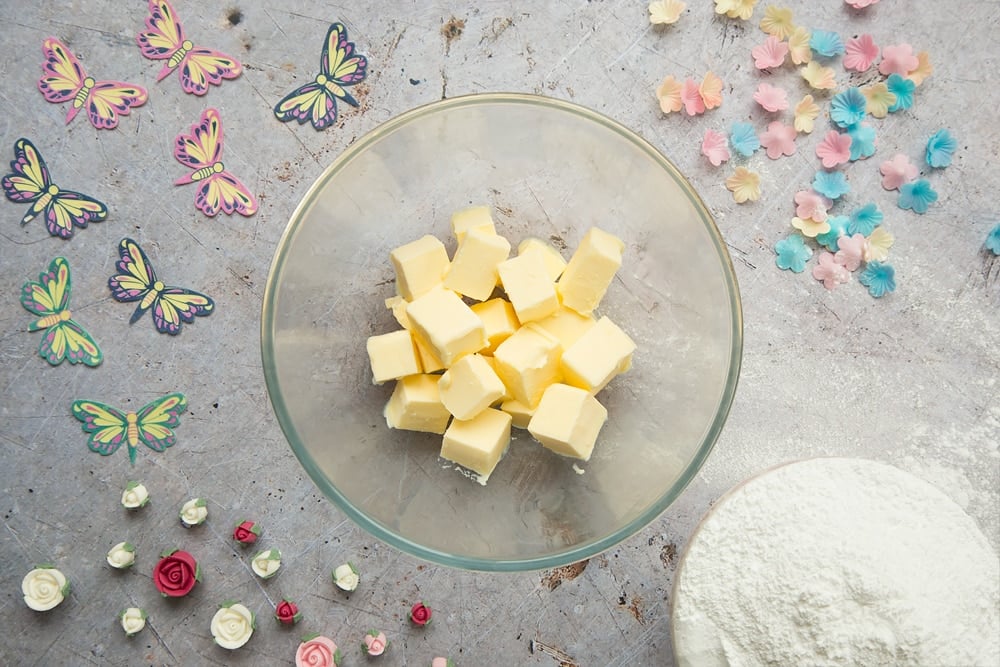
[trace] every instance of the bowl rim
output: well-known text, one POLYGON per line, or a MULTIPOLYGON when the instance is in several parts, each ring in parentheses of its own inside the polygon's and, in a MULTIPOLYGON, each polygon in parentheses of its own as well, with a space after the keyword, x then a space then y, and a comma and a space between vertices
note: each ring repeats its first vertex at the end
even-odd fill
POLYGON ((729 414, 739 380, 743 345, 743 318, 740 292, 734 267, 725 242, 710 211, 688 180, 662 152, 639 134, 605 115, 575 103, 535 94, 503 92, 490 92, 457 96, 434 101, 408 110, 376 126, 347 147, 317 177, 294 209, 276 247, 269 269, 262 301, 260 337, 262 364, 267 392, 278 423, 291 449, 311 479, 339 510, 374 537, 407 554, 432 563, 464 570, 499 572, 516 572, 549 569, 588 559, 607 550, 639 532, 658 518, 681 494, 703 465, 719 437, 729 414), (455 555, 423 545, 400 535, 354 506, 321 472, 298 435, 281 392, 273 352, 272 319, 277 290, 275 278, 284 264, 292 235, 302 222, 303 215, 332 177, 366 149, 386 135, 420 118, 460 108, 494 104, 517 104, 542 107, 576 115, 613 131, 645 153, 676 181, 698 213, 716 249, 724 275, 732 318, 728 376, 714 417, 696 453, 673 486, 644 511, 609 535, 546 555, 513 559, 492 559, 455 555))

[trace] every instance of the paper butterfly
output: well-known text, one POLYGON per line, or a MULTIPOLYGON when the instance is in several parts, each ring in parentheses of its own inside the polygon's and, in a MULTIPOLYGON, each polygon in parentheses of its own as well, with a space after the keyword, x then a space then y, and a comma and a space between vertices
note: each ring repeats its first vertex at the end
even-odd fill
POLYGON ((82 327, 73 320, 69 305, 71 278, 68 262, 64 257, 57 257, 50 264, 47 271, 40 274, 38 282, 27 281, 22 288, 20 301, 23 307, 40 318, 29 324, 28 331, 47 330, 39 346, 39 354, 52 365, 57 365, 67 358, 72 364, 83 363, 92 367, 99 365, 103 359, 103 354, 95 341, 82 327))
POLYGON ((157 76, 158 82, 178 68, 182 89, 186 92, 201 96, 207 93, 210 85, 221 85, 223 79, 234 79, 242 73, 242 65, 234 58, 215 50, 197 46, 187 39, 182 26, 173 8, 167 0, 149 0, 149 14, 145 22, 148 31, 140 32, 136 39, 142 53, 147 59, 168 60, 157 76))
POLYGON ((52 103, 72 102, 67 114, 66 123, 70 123, 82 107, 86 107, 87 116, 96 129, 112 129, 117 126, 120 115, 128 115, 132 107, 144 105, 148 96, 146 89, 137 85, 115 81, 97 81, 92 77, 88 76, 79 62, 62 42, 51 37, 44 40, 42 49, 46 60, 42 63, 43 74, 38 83, 38 87, 46 100, 52 103))
POLYGON ((127 443, 130 463, 135 464, 137 444, 141 442, 154 451, 161 452, 176 443, 176 437, 172 429, 180 424, 180 415, 186 406, 186 399, 181 393, 172 393, 154 400, 136 412, 125 413, 117 409, 97 401, 79 400, 73 402, 72 411, 75 418, 82 422, 82 429, 89 434, 88 449, 104 456, 112 455, 123 442, 127 443))
POLYGON ((319 73, 314 80, 298 88, 281 100, 274 108, 275 117, 284 122, 294 119, 303 124, 310 121, 315 129, 320 130, 334 123, 337 117, 337 99, 356 107, 360 104, 343 87, 359 83, 366 77, 368 64, 366 56, 355 53, 355 45, 347 40, 347 31, 344 25, 338 22, 331 25, 327 33, 322 52, 319 73))
POLYGON ((220 159, 223 148, 223 126, 218 110, 209 107, 203 112, 199 121, 191 126, 190 134, 179 134, 175 140, 174 156, 181 163, 196 170, 174 181, 176 185, 200 182, 195 198, 195 206, 208 216, 213 218, 220 210, 228 215, 235 212, 245 216, 256 214, 258 207, 257 201, 242 182, 226 170, 220 159))
POLYGON ((45 162, 35 146, 28 139, 22 138, 15 143, 15 159, 10 163, 13 173, 5 175, 2 180, 2 186, 7 198, 16 203, 32 203, 20 223, 24 225, 43 214, 49 234, 67 239, 71 237, 74 231, 73 226, 86 227, 89 222, 98 222, 107 218, 107 207, 102 202, 80 193, 61 189, 52 182, 45 162))
POLYGON ((206 295, 180 287, 167 286, 158 280, 148 258, 138 244, 130 238, 124 238, 119 244, 120 260, 115 264, 120 273, 111 277, 108 282, 113 298, 120 302, 140 301, 130 320, 130 324, 135 323, 148 310, 152 309, 153 322, 159 332, 174 335, 180 333, 182 322, 191 323, 195 316, 208 316, 214 309, 214 301, 206 295))

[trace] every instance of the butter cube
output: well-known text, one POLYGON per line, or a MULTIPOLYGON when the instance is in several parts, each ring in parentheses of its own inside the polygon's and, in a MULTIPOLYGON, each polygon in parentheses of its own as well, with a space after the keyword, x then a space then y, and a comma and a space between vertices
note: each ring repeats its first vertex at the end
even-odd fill
POLYGON ((369 337, 366 345, 373 377, 373 384, 381 384, 386 381, 422 372, 412 337, 409 331, 402 329, 387 334, 377 335, 369 337))
POLYGON ((606 316, 601 318, 571 346, 563 352, 560 362, 560 368, 566 383, 583 389, 593 394, 599 392, 613 377, 628 370, 631 366, 631 357, 636 347, 634 341, 606 316))
POLYGON ((530 322, 523 326, 497 347, 494 356, 497 373, 506 386, 512 398, 529 407, 535 407, 546 387, 560 378, 559 361, 561 349, 557 340, 530 322))
POLYGON ((510 253, 510 243, 504 237, 473 228, 466 233, 456 252, 443 283, 445 287, 465 296, 478 301, 484 301, 490 297, 498 281, 497 265, 507 259, 510 253))
POLYGON ((563 351, 568 349, 585 333, 596 323, 595 319, 588 315, 582 315, 571 309, 562 306, 551 315, 535 322, 537 326, 543 329, 548 333, 559 340, 563 351))
POLYGON ((517 251, 518 255, 522 255, 534 252, 538 252, 542 257, 544 261, 550 278, 554 282, 559 278, 565 268, 567 263, 558 250, 551 244, 537 237, 528 237, 521 241, 518 246, 517 251))
POLYGON ((421 238, 396 248, 390 252, 390 258, 395 270, 397 292, 409 301, 426 293, 435 287, 441 285, 449 266, 449 260, 444 244, 433 235, 426 235, 421 238))
MULTIPOLYGON (((501 380, 504 390, 502 395, 491 404, 491 407, 496 407, 504 401, 513 399, 505 384, 501 380)), ((480 353, 479 356, 488 363, 492 371, 497 374, 499 380, 499 375, 497 372, 497 364, 495 358, 492 356, 485 355, 480 353)))
POLYGON ((563 305, 572 309, 583 315, 589 315, 599 304, 622 262, 624 243, 618 238, 593 226, 585 235, 569 261, 557 285, 557 289, 563 305))
POLYGON ((483 322, 457 294, 440 286, 411 301, 406 308, 406 314, 415 333, 430 345, 431 350, 444 366, 448 367, 464 355, 477 352, 486 346, 487 341, 483 322))
POLYGON ((557 295, 555 285, 549 276, 545 263, 540 253, 528 253, 501 262, 497 268, 501 282, 519 320, 522 324, 548 316, 559 307, 559 299, 557 295))
POLYGON ((527 406, 512 398, 502 402, 500 406, 501 410, 511 415, 512 419, 512 426, 522 429, 527 429, 531 418, 536 410, 527 406))
POLYGON ((461 358, 440 376, 438 384, 441 401, 450 413, 460 420, 468 420, 505 395, 507 389, 488 361, 478 354, 470 354, 461 358))
POLYGON ((519 328, 520 324, 513 307, 507 299, 495 298, 471 306, 472 310, 482 319, 489 345, 481 352, 485 354, 492 354, 498 345, 505 340, 519 328))
POLYGON ((581 459, 585 461, 590 459, 597 437, 607 417, 607 410, 588 391, 560 383, 549 385, 545 391, 528 425, 528 430, 543 446, 561 455, 581 459))
POLYGON ((453 420, 444 435, 440 454, 442 458, 452 461, 479 474, 479 484, 485 483, 509 445, 511 429, 511 415, 492 408, 486 408, 470 420, 453 420))
POLYGON ((406 309, 409 303, 406 299, 399 295, 395 295, 385 299, 385 306, 392 311, 393 315, 399 324, 406 329, 411 331, 417 351, 423 373, 431 373, 444 368, 443 364, 430 347, 428 343, 418 334, 413 331, 412 326, 406 313, 406 309))
POLYGON ((391 396, 384 409, 384 415, 389 427, 399 429, 444 434, 451 415, 440 399, 437 375, 417 374, 407 376, 398 380, 391 396))
POLYGON ((452 232, 458 242, 462 243, 468 230, 475 229, 488 234, 495 234, 495 227, 490 208, 486 206, 475 206, 456 211, 451 218, 451 226, 452 232))

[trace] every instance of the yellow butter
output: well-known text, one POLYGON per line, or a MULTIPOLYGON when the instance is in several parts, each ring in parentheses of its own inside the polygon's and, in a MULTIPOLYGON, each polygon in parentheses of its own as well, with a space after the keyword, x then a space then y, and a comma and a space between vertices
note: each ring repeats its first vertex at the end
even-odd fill
POLYGON ((402 329, 394 332, 368 337, 366 345, 373 377, 373 384, 379 384, 391 380, 418 373, 422 371, 412 337, 409 331, 402 329))
POLYGON ((405 312, 409 302, 399 294, 385 299, 385 306, 392 311, 394 317, 401 326, 411 331, 417 351, 421 367, 424 373, 431 373, 443 369, 444 365, 436 355, 429 345, 420 335, 413 331, 411 323, 405 312))
POLYGON ((607 411, 601 403, 585 390, 560 383, 549 385, 545 391, 528 425, 528 431, 545 447, 561 455, 586 460, 590 459, 597 437, 607 418, 607 411))
POLYGON ((559 341, 532 323, 523 326, 497 347, 493 355, 496 363, 496 372, 504 383, 512 398, 529 407, 536 406, 546 387, 560 378, 559 363, 560 349, 559 341))
POLYGON ((584 315, 589 315, 599 304, 621 264, 625 244, 618 237, 593 226, 584 236, 580 244, 574 252, 557 284, 557 288, 562 304, 584 315))
POLYGON ((438 384, 441 402, 456 419, 468 420, 504 396, 506 388, 486 358, 478 354, 469 354, 458 360, 440 376, 438 384))
POLYGON ((557 295, 555 285, 550 278, 543 259, 539 253, 528 253, 501 262, 497 267, 500 280, 521 324, 547 317, 559 307, 559 299, 557 295))
POLYGON ((450 223, 452 232, 458 242, 462 243, 466 234, 470 230, 475 229, 488 234, 495 234, 495 227, 490 208, 486 206, 474 206, 457 211, 452 215, 450 223))
POLYGON ((484 301, 489 298, 498 282, 497 265, 507 259, 510 253, 510 243, 504 237, 473 228, 466 233, 457 250, 443 282, 445 287, 465 296, 478 301, 484 301))
POLYGON ((410 301, 441 285, 449 266, 449 261, 447 252, 442 242, 432 235, 426 235, 418 239, 398 247, 390 252, 390 258, 395 270, 397 293, 410 301))
POLYGON ((470 420, 453 420, 445 432, 440 453, 441 457, 454 462, 478 474, 478 482, 484 485, 509 445, 511 429, 511 415, 492 408, 486 408, 470 420))
POLYGON ((559 340, 563 351, 571 346, 597 322, 591 315, 582 315, 571 309, 562 306, 550 315, 534 323, 559 340))
POLYGON ((527 429, 531 418, 535 410, 512 398, 503 401, 500 405, 501 410, 511 415, 512 419, 512 426, 522 429, 527 429))
POLYGON ((559 251, 551 244, 537 237, 527 237, 518 244, 517 254, 520 255, 536 252, 540 254, 545 263, 549 277, 554 282, 558 279, 564 270, 567 263, 559 251))
MULTIPOLYGON (((496 407, 504 401, 512 399, 512 397, 505 385, 501 379, 501 384, 503 387, 503 394, 491 404, 491 407, 496 407)), ((488 363, 491 369, 495 374, 497 370, 496 359, 492 356, 479 353, 479 356, 488 363)), ((497 372, 497 376, 499 380, 499 375, 497 372)))
POLYGON ((560 367, 565 383, 576 386, 592 393, 597 393, 615 376, 628 370, 631 366, 631 357, 636 347, 634 341, 612 321, 606 316, 601 318, 571 346, 564 350, 560 362, 560 367))
POLYGON ((417 374, 404 377, 398 380, 391 396, 384 409, 384 413, 388 426, 392 428, 443 434, 447 427, 451 415, 440 399, 438 384, 439 375, 417 374))
POLYGON ((495 298, 471 306, 472 310, 482 319, 489 345, 481 352, 485 354, 492 354, 498 345, 504 341, 520 327, 520 323, 510 302, 501 298, 495 298))
POLYGON ((483 322, 457 294, 442 287, 438 287, 410 302, 406 308, 406 314, 415 333, 430 345, 431 350, 444 366, 448 367, 464 355, 477 352, 486 346, 487 341, 483 322))

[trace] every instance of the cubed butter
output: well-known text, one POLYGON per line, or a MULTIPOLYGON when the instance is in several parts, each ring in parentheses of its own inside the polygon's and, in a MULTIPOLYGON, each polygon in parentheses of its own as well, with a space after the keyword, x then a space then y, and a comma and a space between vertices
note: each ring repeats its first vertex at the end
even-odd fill
POLYGON ((458 360, 440 376, 438 383, 441 402, 454 417, 461 420, 468 420, 504 396, 506 389, 490 363, 479 354, 469 354, 458 360))
MULTIPOLYGON (((491 407, 496 407, 504 401, 512 399, 512 397, 502 380, 500 381, 504 388, 504 394, 491 403, 491 407)), ((480 353, 479 356, 488 363, 493 372, 497 372, 497 365, 495 358, 493 356, 485 355, 480 353)), ((497 377, 499 378, 499 374, 497 373, 497 377)))
POLYGON ((573 385, 595 394, 601 390, 613 377, 628 370, 631 366, 631 358, 636 346, 633 340, 612 321, 606 316, 601 318, 571 346, 563 351, 560 361, 560 369, 565 383, 573 385))
POLYGON ((520 323, 510 302, 502 298, 495 298, 471 306, 472 310, 482 319, 489 345, 481 352, 485 354, 492 354, 498 345, 504 341, 520 327, 520 323))
POLYGON ((535 410, 512 398, 502 401, 500 408, 501 410, 511 415, 512 419, 512 426, 522 429, 527 429, 531 418, 535 410))
POLYGON ((528 432, 548 449, 562 455, 583 460, 589 460, 599 433, 607 418, 607 411, 599 401, 585 390, 560 383, 554 383, 546 389, 528 425, 528 432))
POLYGON ((542 257, 545 263, 550 278, 554 282, 558 279, 564 270, 567 263, 558 250, 551 244, 537 237, 528 237, 521 241, 518 246, 517 251, 518 255, 522 255, 534 252, 538 252, 542 257))
POLYGON ((554 282, 550 278, 543 259, 539 253, 529 253, 506 260, 498 265, 499 278, 521 324, 544 318, 554 312, 560 306, 554 282))
POLYGON ((385 306, 392 311, 394 317, 401 326, 411 331, 421 367, 424 373, 431 373, 443 369, 444 365, 436 355, 429 345, 420 335, 413 331, 409 318, 405 312, 409 302, 399 294, 385 299, 385 306))
POLYGON ((486 206, 473 206, 455 212, 451 218, 451 226, 452 232, 458 242, 462 243, 468 231, 474 229, 490 234, 495 234, 495 227, 490 208, 486 206))
POLYGON ((562 306, 551 315, 535 322, 536 325, 558 339, 564 351, 570 347, 587 331, 597 322, 591 315, 582 315, 571 309, 562 306))
POLYGON ((584 236, 580 244, 574 252, 557 284, 557 288, 562 304, 584 315, 590 315, 601 301, 622 262, 624 243, 618 237, 593 226, 584 236))
POLYGON ((440 453, 441 457, 454 462, 478 474, 478 482, 484 485, 509 445, 511 429, 511 416, 505 412, 491 408, 487 408, 470 420, 453 420, 445 432, 440 453))
POLYGON ((381 384, 387 381, 422 372, 412 336, 409 331, 402 329, 390 333, 372 336, 367 339, 367 347, 374 384, 381 384))
POLYGON ((408 375, 398 380, 391 396, 384 410, 384 415, 389 427, 399 429, 444 434, 451 417, 450 413, 441 401, 438 385, 439 376, 424 374, 408 375))
POLYGON ((497 266, 509 257, 511 244, 504 237, 473 228, 466 233, 455 254, 443 283, 445 287, 465 296, 478 301, 484 301, 489 298, 498 282, 497 266))
POLYGON ((559 361, 561 349, 558 340, 530 322, 523 326, 497 347, 494 356, 496 371, 506 386, 512 398, 529 407, 535 407, 546 387, 560 378, 559 361))
POLYGON ((395 270, 397 293, 410 301, 428 292, 435 287, 441 285, 449 266, 449 260, 444 244, 433 235, 426 235, 418 239, 398 247, 390 252, 390 258, 395 270))
POLYGON ((486 347, 487 341, 483 322, 456 293, 442 287, 438 287, 410 302, 406 309, 406 314, 415 333, 428 343, 435 356, 440 360, 444 367, 448 367, 464 355, 474 353, 486 347))

